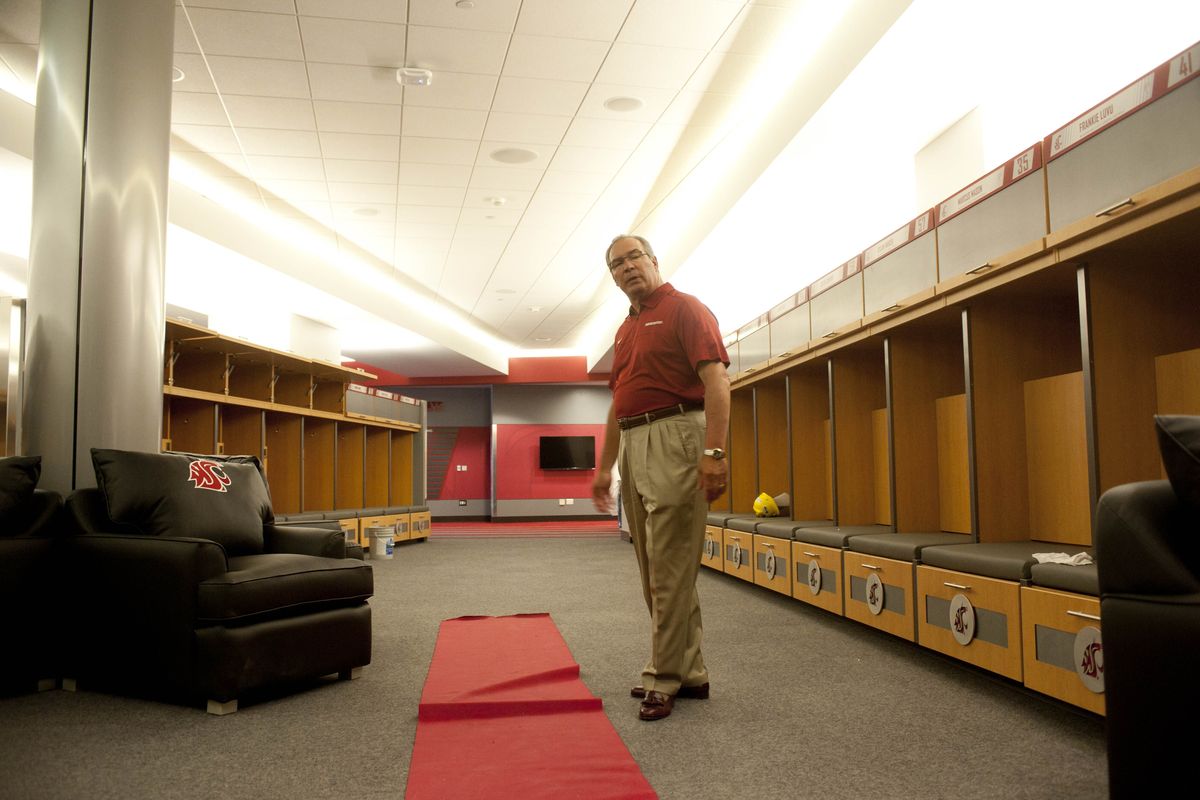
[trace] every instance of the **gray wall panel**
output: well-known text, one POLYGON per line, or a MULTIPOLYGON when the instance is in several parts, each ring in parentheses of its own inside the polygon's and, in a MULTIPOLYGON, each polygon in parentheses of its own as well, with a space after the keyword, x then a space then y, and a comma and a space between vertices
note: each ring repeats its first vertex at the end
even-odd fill
POLYGON ((592 386, 495 386, 493 423, 500 424, 602 424, 606 421, 611 402, 611 393, 605 383, 592 386))

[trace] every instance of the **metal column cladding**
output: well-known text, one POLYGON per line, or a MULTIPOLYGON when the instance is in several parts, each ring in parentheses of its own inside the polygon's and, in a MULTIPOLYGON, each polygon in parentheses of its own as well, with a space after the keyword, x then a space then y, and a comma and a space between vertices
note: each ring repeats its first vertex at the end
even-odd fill
POLYGON ((22 425, 24 452, 43 456, 43 486, 63 491, 94 483, 89 448, 102 447, 158 451, 162 410, 162 356, 165 318, 163 285, 175 0, 57 0, 43 4, 38 77, 28 313, 27 381, 22 425))

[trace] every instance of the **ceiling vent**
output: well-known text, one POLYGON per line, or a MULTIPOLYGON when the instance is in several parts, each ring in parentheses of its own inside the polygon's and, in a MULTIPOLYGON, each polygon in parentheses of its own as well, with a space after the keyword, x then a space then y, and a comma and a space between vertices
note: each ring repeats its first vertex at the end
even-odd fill
POLYGON ((396 70, 396 80, 402 86, 426 86, 431 85, 433 76, 432 72, 427 69, 407 67, 403 67, 396 70))

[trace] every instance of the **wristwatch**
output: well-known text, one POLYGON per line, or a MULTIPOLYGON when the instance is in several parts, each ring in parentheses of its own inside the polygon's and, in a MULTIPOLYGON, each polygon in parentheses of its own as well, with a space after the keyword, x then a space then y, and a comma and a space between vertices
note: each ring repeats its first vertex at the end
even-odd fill
POLYGON ((703 449, 703 455, 711 457, 720 460, 726 458, 726 453, 722 448, 703 449))

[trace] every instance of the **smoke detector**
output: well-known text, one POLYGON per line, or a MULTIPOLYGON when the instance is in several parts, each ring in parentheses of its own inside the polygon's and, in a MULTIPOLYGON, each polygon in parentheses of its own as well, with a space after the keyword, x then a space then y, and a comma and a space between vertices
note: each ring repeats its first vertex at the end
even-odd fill
POLYGON ((402 86, 427 86, 432 83, 433 73, 427 69, 408 67, 403 67, 396 70, 396 81, 402 86))

